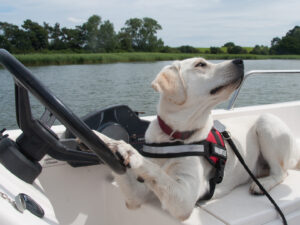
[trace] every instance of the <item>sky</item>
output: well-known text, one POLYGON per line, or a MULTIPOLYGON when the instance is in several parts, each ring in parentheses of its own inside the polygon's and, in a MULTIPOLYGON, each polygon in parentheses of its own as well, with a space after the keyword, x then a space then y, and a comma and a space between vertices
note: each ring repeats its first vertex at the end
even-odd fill
POLYGON ((238 45, 244 46, 265 45, 270 45, 271 40, 275 37, 281 37, 285 35, 287 31, 300 24, 300 0, 185 0, 0 0, 0 21, 10 23, 21 26, 26 19, 30 19, 41 24, 45 21, 53 26, 57 21, 61 26, 72 28, 85 22, 91 16, 95 14, 101 16, 102 20, 110 20, 114 25, 116 31, 118 32, 127 19, 137 17, 137 18, 150 17, 158 21, 163 29, 158 32, 158 36, 163 40, 165 44, 174 47, 185 45, 190 45, 196 47, 200 47, 221 46, 225 43, 231 41, 238 45))

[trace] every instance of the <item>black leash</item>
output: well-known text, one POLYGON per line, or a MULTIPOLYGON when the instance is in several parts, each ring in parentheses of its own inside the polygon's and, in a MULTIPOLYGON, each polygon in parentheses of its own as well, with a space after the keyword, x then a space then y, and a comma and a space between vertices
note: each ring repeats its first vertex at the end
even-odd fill
POLYGON ((232 140, 229 132, 225 131, 224 131, 221 133, 224 138, 225 139, 226 139, 228 143, 231 147, 233 151, 245 169, 253 180, 258 186, 260 189, 266 196, 274 206, 280 215, 282 219, 283 224, 286 225, 287 225, 287 222, 285 217, 279 206, 278 206, 274 200, 260 183, 252 173, 246 164, 243 158, 240 154, 237 148, 232 140))

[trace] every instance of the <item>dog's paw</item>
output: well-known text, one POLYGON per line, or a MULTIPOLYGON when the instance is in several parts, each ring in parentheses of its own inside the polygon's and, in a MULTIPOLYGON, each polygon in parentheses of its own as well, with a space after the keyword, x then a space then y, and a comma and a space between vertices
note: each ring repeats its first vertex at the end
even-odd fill
MULTIPOLYGON (((114 154, 119 154, 122 158, 124 160, 124 164, 125 166, 129 166, 134 169, 136 169, 140 167, 143 163, 143 157, 139 154, 137 150, 127 143, 121 140, 116 140, 112 139, 101 133, 97 131, 93 130, 96 135, 103 141, 114 154)), ((78 144, 83 145, 81 141, 77 139, 78 144)))
POLYGON ((118 141, 117 145, 116 146, 117 151, 121 156, 124 160, 124 165, 128 166, 129 164, 130 168, 135 169, 140 168, 143 163, 143 157, 130 145, 123 141, 118 141))
POLYGON ((95 130, 92 131, 106 144, 113 153, 116 153, 118 148, 117 146, 119 145, 119 141, 112 139, 105 135, 95 130))
POLYGON ((141 207, 141 204, 138 203, 134 201, 127 201, 129 200, 125 201, 125 204, 128 209, 133 210, 137 209, 141 207))
POLYGON ((97 136, 99 136, 102 141, 106 143, 106 144, 110 149, 113 153, 119 153, 119 155, 123 158, 125 167, 126 166, 129 165, 130 167, 134 169, 138 168, 142 165, 143 161, 143 157, 138 153, 136 149, 135 149, 129 144, 121 140, 122 141, 118 141, 110 138, 105 135, 100 133, 96 131, 94 131, 97 136))
MULTIPOLYGON (((110 138, 105 135, 104 135, 97 131, 93 130, 94 133, 106 144, 113 153, 116 153, 117 151, 117 147, 118 143, 116 142, 119 142, 110 138)), ((77 146, 79 149, 79 150, 87 152, 92 152, 92 150, 87 147, 81 140, 82 139, 76 138, 77 146)))
MULTIPOLYGON (((275 186, 279 183, 271 176, 269 176, 267 177, 259 178, 258 180, 268 193, 274 186, 275 186)), ((251 194, 258 195, 263 195, 264 193, 262 191, 254 181, 253 181, 250 186, 249 191, 251 194)))

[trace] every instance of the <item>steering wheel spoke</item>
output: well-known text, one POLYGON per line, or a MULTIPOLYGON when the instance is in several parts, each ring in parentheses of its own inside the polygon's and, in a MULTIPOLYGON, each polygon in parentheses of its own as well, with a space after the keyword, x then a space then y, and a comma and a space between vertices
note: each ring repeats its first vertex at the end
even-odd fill
POLYGON ((38 120, 50 129, 54 123, 56 119, 56 118, 46 107, 45 110, 40 119, 38 120))

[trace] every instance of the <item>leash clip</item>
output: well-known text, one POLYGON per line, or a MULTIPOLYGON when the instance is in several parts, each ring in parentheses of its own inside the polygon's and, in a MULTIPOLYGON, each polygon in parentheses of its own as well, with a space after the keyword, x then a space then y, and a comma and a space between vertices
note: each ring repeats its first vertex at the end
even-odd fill
POLYGON ((226 131, 224 131, 221 133, 224 139, 227 140, 231 139, 231 133, 230 132, 225 130, 226 131))

